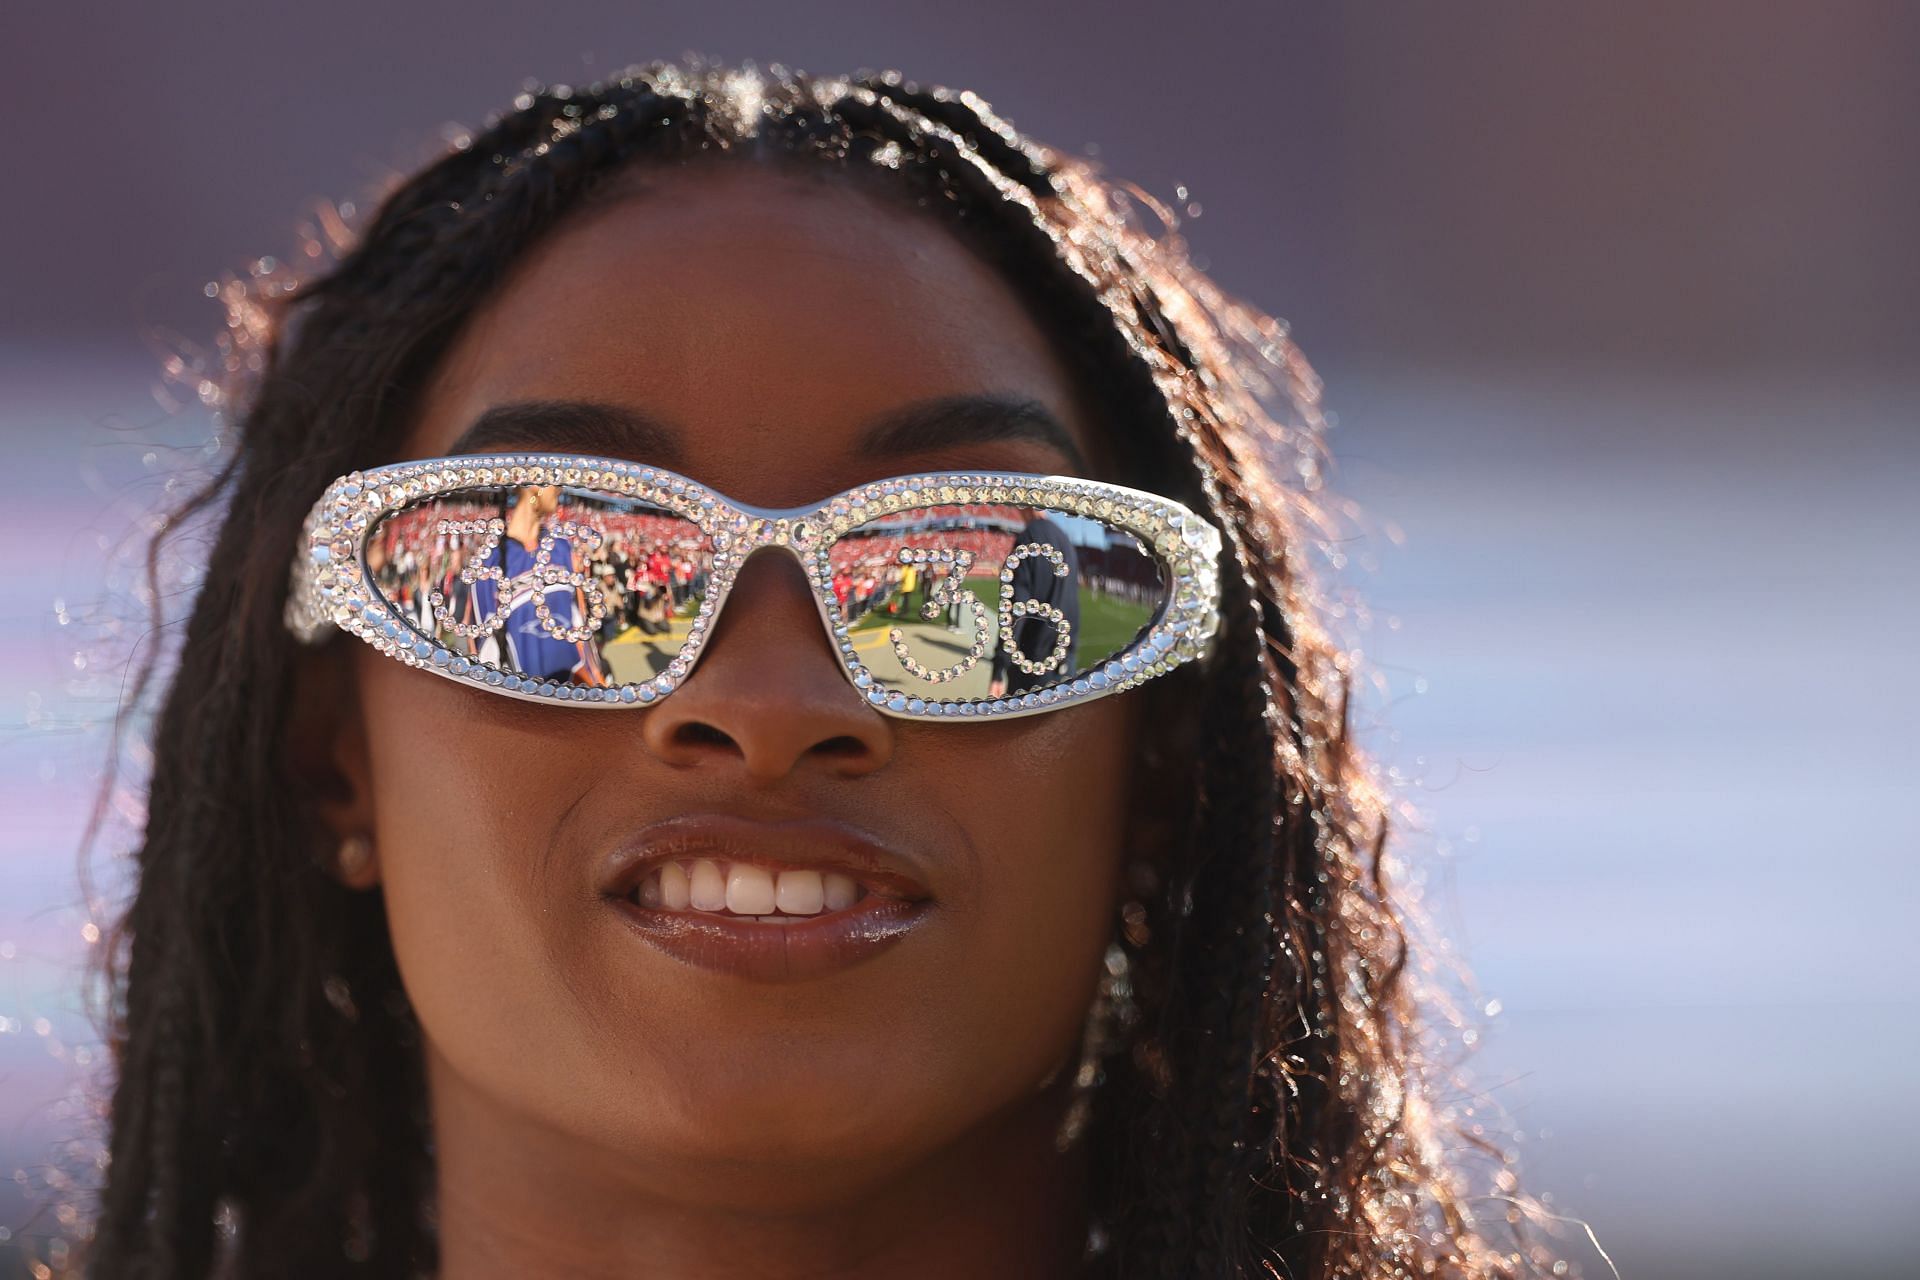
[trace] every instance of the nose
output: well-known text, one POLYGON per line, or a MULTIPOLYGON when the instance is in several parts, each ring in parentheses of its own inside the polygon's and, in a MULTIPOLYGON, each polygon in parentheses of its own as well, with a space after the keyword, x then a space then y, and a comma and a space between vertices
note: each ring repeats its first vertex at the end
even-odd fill
POLYGON ((890 722, 866 703, 846 680, 829 645, 817 606, 799 565, 783 551, 768 549, 752 554, 741 568, 698 663, 675 692, 643 716, 642 738, 655 757, 677 766, 738 767, 754 782, 775 781, 809 765, 845 777, 861 776, 883 767, 893 755, 894 737, 890 722))

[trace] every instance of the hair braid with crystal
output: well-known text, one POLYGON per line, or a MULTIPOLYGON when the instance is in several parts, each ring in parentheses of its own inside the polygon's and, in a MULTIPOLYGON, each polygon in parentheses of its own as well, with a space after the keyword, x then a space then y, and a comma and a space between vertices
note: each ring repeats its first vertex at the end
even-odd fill
POLYGON ((1280 324, 1225 297, 1187 261, 1177 236, 1146 228, 1133 193, 1017 133, 977 98, 877 74, 838 79, 660 62, 583 88, 530 88, 507 112, 397 184, 329 267, 303 279, 280 269, 228 280, 223 410, 238 428, 234 452, 166 526, 225 512, 158 710, 136 895, 104 950, 117 1078, 110 1111, 110 1160, 86 1265, 100 1280, 199 1278, 217 1261, 237 1275, 320 1276, 409 1276, 435 1267, 431 1150, 415 1020, 401 988, 380 895, 349 892, 320 870, 314 820, 277 771, 291 705, 292 640, 279 625, 285 566, 310 497, 332 476, 392 458, 413 399, 460 325, 526 250, 625 168, 724 157, 829 165, 916 198, 1009 274, 1102 402, 1130 481, 1212 509, 1233 547, 1218 654, 1140 692, 1196 749, 1142 759, 1156 794, 1172 796, 1179 846, 1151 851, 1144 928, 1130 942, 1143 1018, 1093 1101, 1094 1212, 1110 1242, 1100 1265, 1122 1278, 1514 1276, 1540 1259, 1491 1247, 1468 1211, 1463 1181, 1438 1153, 1440 1119, 1425 1104, 1403 933, 1382 867, 1386 813, 1347 737, 1345 657, 1321 630, 1302 553, 1318 519, 1309 499, 1282 480, 1317 449, 1317 383, 1280 324))

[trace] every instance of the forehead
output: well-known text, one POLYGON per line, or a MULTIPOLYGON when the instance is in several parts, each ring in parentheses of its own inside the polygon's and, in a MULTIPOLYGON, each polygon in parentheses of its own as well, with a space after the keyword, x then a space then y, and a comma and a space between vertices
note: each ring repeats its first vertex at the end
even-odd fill
MULTIPOLYGON (((835 176, 752 165, 709 163, 621 178, 619 193, 566 222, 529 252, 469 320, 430 383, 406 443, 411 457, 445 453, 491 408, 528 401, 588 401, 627 410, 658 424, 680 456, 638 458, 675 467, 744 501, 771 507, 806 502, 867 478, 925 468, 1079 469, 1072 452, 1099 463, 1106 451, 1073 376, 1011 283, 927 212, 835 176), (1027 406, 1029 424, 1051 417, 1066 447, 976 413, 974 425, 894 435, 891 453, 875 446, 875 426, 915 407, 977 398, 1027 406)), ((535 433, 523 441, 492 440, 489 447, 568 447, 535 433)), ((619 451, 636 456, 651 449, 639 442, 619 451)))

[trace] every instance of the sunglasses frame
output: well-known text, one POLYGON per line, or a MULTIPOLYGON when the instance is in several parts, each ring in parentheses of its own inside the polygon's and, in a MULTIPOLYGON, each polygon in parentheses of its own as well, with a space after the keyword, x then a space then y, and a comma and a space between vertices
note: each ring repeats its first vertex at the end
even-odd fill
MULTIPOLYGON (((906 719, 997 719, 1054 710, 1128 689, 1209 653, 1219 622, 1219 530, 1184 505, 1151 493, 1074 477, 983 471, 915 473, 861 484, 813 505, 773 510, 739 503, 700 483, 661 468, 617 459, 560 453, 485 453, 403 462, 350 473, 331 482, 307 516, 291 570, 285 624, 302 644, 319 644, 337 627, 396 660, 495 694, 566 705, 631 708, 652 705, 671 694, 692 673, 746 558, 766 548, 780 548, 799 561, 845 677, 876 711, 906 719), (520 676, 451 651, 400 616, 380 597, 364 565, 365 542, 383 518, 427 499, 473 489, 530 485, 595 490, 652 505, 696 524, 709 539, 714 557, 708 585, 684 645, 662 673, 648 680, 595 687, 520 676), (995 698, 926 698, 883 683, 861 662, 831 587, 830 549, 843 536, 894 512, 969 503, 1012 505, 1083 515, 1133 534, 1168 573, 1169 598, 1132 644, 1094 667, 1046 688, 995 698)), ((960 588, 971 607, 978 648, 993 621, 976 597, 960 588)))

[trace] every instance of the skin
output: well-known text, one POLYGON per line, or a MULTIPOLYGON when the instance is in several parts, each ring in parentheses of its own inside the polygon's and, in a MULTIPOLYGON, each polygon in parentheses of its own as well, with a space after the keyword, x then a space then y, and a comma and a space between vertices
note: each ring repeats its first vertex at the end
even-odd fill
MULTIPOLYGON (((1052 1147, 1119 891, 1139 699, 1129 695, 1017 720, 942 727, 888 719, 866 705, 838 670, 796 564, 768 554, 748 562, 701 663, 675 695, 647 711, 596 714, 503 699, 404 668, 362 645, 334 645, 301 674, 323 693, 330 825, 370 836, 375 854, 348 882, 385 894, 399 969, 422 1024, 437 1150, 444 1278, 544 1275, 698 1278, 1071 1276, 1086 1232, 1083 1158, 1052 1147), (771 819, 818 815, 854 822, 915 853, 935 893, 935 918, 896 947, 820 979, 765 985, 684 966, 633 937, 596 889, 604 854, 646 822, 711 810, 771 819)), ((543 241, 469 322, 423 396, 396 458, 440 455, 485 408, 518 399, 581 398, 638 409, 681 433, 684 473, 754 505, 797 505, 871 479, 922 469, 1073 470, 1061 450, 1028 440, 965 440, 937 450, 877 457, 859 448, 862 425, 902 405, 963 393, 1014 395, 1048 407, 1099 471, 1107 454, 1080 387, 1012 287, 929 214, 839 176, 712 162, 649 176, 543 241)))

